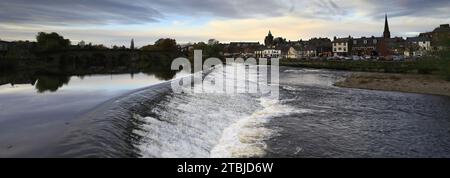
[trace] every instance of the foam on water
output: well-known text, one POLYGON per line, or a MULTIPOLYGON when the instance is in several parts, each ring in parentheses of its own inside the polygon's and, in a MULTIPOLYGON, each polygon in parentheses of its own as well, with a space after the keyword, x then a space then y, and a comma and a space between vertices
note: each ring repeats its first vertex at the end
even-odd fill
POLYGON ((248 116, 237 120, 237 122, 232 124, 223 131, 222 136, 218 144, 213 149, 210 156, 219 158, 240 157, 261 157, 265 155, 265 150, 268 146, 263 142, 272 136, 276 135, 277 131, 273 129, 267 128, 264 125, 271 120, 270 119, 284 116, 299 112, 285 105, 280 104, 279 100, 275 100, 264 98, 260 98, 260 103, 263 107, 263 109, 257 111, 248 116))
MULTIPOLYGON (((265 154, 266 145, 264 140, 276 134, 276 130, 265 127, 265 124, 273 118, 287 115, 298 112, 274 99, 269 98, 259 94, 249 94, 203 93, 185 92, 187 93, 173 94, 169 95, 162 101, 151 107, 151 116, 145 116, 135 115, 134 117, 140 125, 132 132, 138 136, 138 141, 134 146, 139 150, 142 157, 169 157, 173 158, 180 157, 259 157, 265 154)), ((229 72, 220 68, 207 75, 204 80, 208 81, 213 77, 229 72)), ((226 75, 224 80, 234 80, 226 75)), ((260 75, 255 73, 250 73, 249 76, 260 75)), ((204 90, 215 90, 212 88, 204 88, 204 90)), ((247 82, 256 82, 250 78, 247 82)), ((238 76, 243 76, 243 74, 238 74, 238 76)))

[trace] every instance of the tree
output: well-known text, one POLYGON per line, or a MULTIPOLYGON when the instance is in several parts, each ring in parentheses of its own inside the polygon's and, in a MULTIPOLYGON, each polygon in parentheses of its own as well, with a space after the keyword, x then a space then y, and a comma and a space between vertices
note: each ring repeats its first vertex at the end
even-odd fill
POLYGON ((79 42, 78 45, 79 47, 84 48, 86 46, 86 42, 83 40, 79 42))
POLYGON ((39 32, 37 36, 36 35, 37 42, 37 46, 39 50, 43 51, 54 50, 67 49, 70 45, 71 43, 69 39, 65 39, 61 36, 58 34, 54 32, 51 33, 39 32))
POLYGON ((193 58, 194 50, 202 50, 203 57, 208 58, 212 57, 221 58, 223 57, 221 53, 224 49, 223 45, 219 44, 209 45, 203 42, 200 42, 193 45, 193 49, 193 50, 190 51, 189 52, 189 58, 193 58))
POLYGON ((168 51, 172 51, 177 49, 177 47, 176 40, 168 38, 160 38, 162 39, 158 39, 154 44, 155 45, 148 45, 141 48, 143 50, 155 50, 168 51))
POLYGON ((208 41, 208 45, 214 45, 219 44, 219 41, 215 39, 209 39, 208 41))
POLYGON ((160 39, 155 42, 155 45, 158 49, 163 50, 172 50, 177 49, 177 48, 176 40, 174 39, 166 38, 164 39, 160 39))

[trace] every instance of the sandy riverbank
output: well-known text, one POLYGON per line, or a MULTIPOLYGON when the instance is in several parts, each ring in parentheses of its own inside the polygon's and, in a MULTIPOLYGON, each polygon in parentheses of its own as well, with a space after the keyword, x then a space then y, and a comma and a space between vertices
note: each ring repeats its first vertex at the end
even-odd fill
POLYGON ((376 90, 392 91, 396 91, 414 93, 430 94, 450 96, 450 82, 433 75, 426 75, 404 74, 373 73, 359 72, 355 72, 350 75, 345 79, 334 84, 339 87, 354 88, 376 90))

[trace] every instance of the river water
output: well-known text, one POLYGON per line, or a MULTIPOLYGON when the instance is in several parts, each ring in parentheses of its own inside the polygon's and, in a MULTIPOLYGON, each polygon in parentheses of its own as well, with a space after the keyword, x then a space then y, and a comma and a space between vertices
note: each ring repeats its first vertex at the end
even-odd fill
MULTIPOLYGON (((349 73, 335 71, 280 67, 279 99, 275 99, 264 94, 226 94, 208 93, 173 93, 169 82, 158 81, 139 84, 112 94, 105 92, 86 92, 76 95, 82 103, 73 103, 69 106, 58 104, 57 100, 45 95, 45 100, 18 96, 17 91, 5 94, 8 89, 0 88, 0 103, 2 107, 0 138, 0 156, 5 157, 178 157, 368 157, 450 157, 450 97, 341 88, 332 85, 349 73), (26 137, 37 130, 47 130, 41 136, 26 137), (52 125, 56 120, 62 120, 56 126, 52 125), (32 119, 31 115, 41 119, 32 119), (54 139, 47 139, 53 134, 54 139), (57 119, 55 113, 59 113, 57 119)), ((216 69, 204 74, 204 81, 220 76, 225 76, 225 81, 231 80, 224 70, 216 69)), ((104 89, 131 85, 124 84, 136 80, 126 79, 104 89)), ((262 77, 262 73, 251 73, 248 75, 262 77)), ((84 86, 82 79, 79 86, 84 86)), ((58 95, 58 91, 50 94, 58 95)), ((262 82, 250 80, 247 82, 262 82)))

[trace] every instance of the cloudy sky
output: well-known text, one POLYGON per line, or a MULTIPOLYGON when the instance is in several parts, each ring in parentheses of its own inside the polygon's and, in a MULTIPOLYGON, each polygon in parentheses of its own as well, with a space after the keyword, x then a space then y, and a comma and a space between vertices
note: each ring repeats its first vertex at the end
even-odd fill
POLYGON ((134 38, 138 46, 151 43, 161 37, 167 37, 174 38, 180 43, 203 41, 214 38, 222 42, 237 41, 262 41, 269 30, 276 36, 282 36, 289 40, 308 39, 312 37, 355 36, 381 36, 384 23, 384 14, 388 12, 392 36, 413 36, 424 31, 430 31, 440 24, 450 23, 450 0, 444 0, 135 0, 131 1, 121 0, 0 0, 0 39, 7 40, 34 40, 36 33, 40 31, 49 32, 57 32, 70 39, 75 43, 81 40, 109 45, 128 45, 131 38, 134 38))

